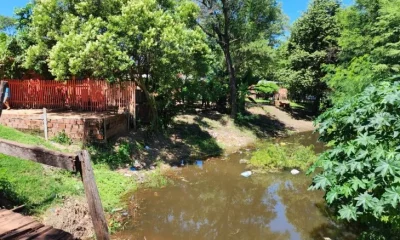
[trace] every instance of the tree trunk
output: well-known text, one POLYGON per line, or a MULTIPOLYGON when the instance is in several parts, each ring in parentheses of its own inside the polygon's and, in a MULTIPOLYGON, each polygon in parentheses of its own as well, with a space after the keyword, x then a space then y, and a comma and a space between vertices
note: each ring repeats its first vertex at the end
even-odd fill
POLYGON ((145 95, 148 102, 149 107, 150 111, 150 120, 153 131, 159 128, 159 121, 157 107, 154 95, 149 92, 145 84, 139 81, 137 81, 137 82, 139 86, 143 91, 145 95))
POLYGON ((236 80, 235 69, 234 69, 230 52, 229 44, 226 44, 224 51, 226 62, 228 72, 230 81, 229 80, 230 92, 230 104, 231 112, 230 117, 234 119, 237 115, 237 97, 236 80))

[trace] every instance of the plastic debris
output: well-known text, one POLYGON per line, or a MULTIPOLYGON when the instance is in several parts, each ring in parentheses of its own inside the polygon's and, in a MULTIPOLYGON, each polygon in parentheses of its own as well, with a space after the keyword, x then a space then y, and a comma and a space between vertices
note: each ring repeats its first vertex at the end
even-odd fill
POLYGON ((196 166, 202 169, 203 167, 203 161, 199 160, 196 161, 196 166))
POLYGON ((151 148, 149 146, 145 146, 145 150, 150 150, 151 148))
POLYGON ((291 172, 292 175, 296 175, 300 173, 300 171, 296 169, 292 169, 291 172))
POLYGON ((248 177, 252 175, 252 172, 250 171, 246 171, 242 173, 241 172, 241 176, 246 177, 248 177))
POLYGON ((136 171, 137 169, 134 167, 130 167, 131 172, 132 171, 136 171))
POLYGON ((184 164, 184 160, 181 160, 181 166, 182 166, 186 165, 184 164))

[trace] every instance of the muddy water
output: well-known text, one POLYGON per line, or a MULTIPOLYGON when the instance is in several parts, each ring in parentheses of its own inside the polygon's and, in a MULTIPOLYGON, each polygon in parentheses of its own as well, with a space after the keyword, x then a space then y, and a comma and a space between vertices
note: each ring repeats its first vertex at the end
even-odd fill
MULTIPOLYGON (((141 202, 140 216, 136 217, 137 222, 128 222, 124 231, 116 234, 115 238, 123 239, 172 240, 234 239, 247 240, 270 239, 323 239, 323 237, 329 237, 333 239, 346 239, 345 233, 332 221, 328 218, 321 192, 313 192, 307 191, 310 181, 309 177, 302 174, 293 176, 289 173, 269 174, 255 174, 248 178, 241 177, 240 173, 246 170, 244 165, 239 164, 239 159, 250 159, 250 151, 244 151, 229 156, 223 159, 209 159, 202 167, 194 166, 188 166, 174 170, 176 184, 157 190, 145 190, 134 194, 130 198, 141 202)), ((311 136, 305 135, 297 136, 305 141, 311 136)), ((289 142, 300 140, 297 138, 284 140, 289 142)))

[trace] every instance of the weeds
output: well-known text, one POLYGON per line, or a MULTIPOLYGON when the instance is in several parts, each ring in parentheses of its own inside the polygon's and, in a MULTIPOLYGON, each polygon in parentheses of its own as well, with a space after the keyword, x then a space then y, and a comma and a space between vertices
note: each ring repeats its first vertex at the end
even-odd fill
POLYGON ((61 131, 63 132, 60 132, 55 136, 50 140, 52 141, 60 144, 71 145, 72 143, 72 141, 65 132, 66 131, 61 131))
POLYGON ((147 180, 144 184, 145 187, 148 188, 160 188, 164 187, 168 185, 170 181, 166 176, 164 176, 160 168, 157 168, 155 171, 151 172, 147 178, 147 180))
POLYGON ((106 164, 113 170, 126 164, 132 164, 131 153, 133 146, 128 142, 121 142, 118 146, 110 145, 103 145, 99 146, 93 145, 87 148, 90 153, 92 157, 93 162, 97 164, 106 164))
POLYGON ((298 168, 305 171, 318 159, 313 150, 313 146, 306 147, 302 145, 295 143, 297 144, 280 145, 271 143, 265 143, 259 146, 259 150, 255 151, 252 156, 250 161, 250 165, 254 167, 262 170, 271 171, 278 171, 283 170, 287 168, 298 168))

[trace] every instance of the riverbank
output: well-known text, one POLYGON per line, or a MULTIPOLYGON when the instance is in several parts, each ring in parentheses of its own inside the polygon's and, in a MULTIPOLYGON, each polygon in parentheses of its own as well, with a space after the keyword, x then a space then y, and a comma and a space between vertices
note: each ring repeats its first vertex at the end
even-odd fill
POLYGON ((135 159, 148 165, 158 161, 166 162, 173 165, 178 164, 183 160, 192 161, 196 159, 203 159, 233 153, 239 149, 255 145, 258 141, 270 138, 283 137, 295 132, 302 132, 313 131, 314 127, 312 121, 293 118, 290 114, 272 106, 264 105, 249 105, 245 116, 238 116, 238 120, 234 121, 226 115, 213 111, 199 112, 195 114, 182 114, 175 117, 173 122, 168 130, 161 134, 148 134, 146 130, 141 130, 131 133, 127 136, 118 140, 123 141, 136 142, 135 145, 140 147, 135 150, 132 156, 135 159))
MULTIPOLYGON (((163 187, 168 181, 163 173, 171 167, 196 160, 233 153, 239 149, 256 144, 261 139, 284 136, 292 132, 307 131, 303 123, 296 124, 296 120, 284 115, 282 110, 275 110, 263 105, 252 105, 248 107, 248 114, 238 117, 237 121, 231 120, 228 116, 214 111, 200 112, 193 114, 181 114, 176 117, 168 130, 158 134, 150 133, 144 129, 130 133, 113 143, 106 146, 90 147, 96 179, 103 205, 106 211, 111 230, 120 228, 125 214, 124 205, 121 201, 121 197, 126 193, 141 187, 163 187), (131 171, 133 166, 144 171, 131 171)), ((92 235, 92 225, 88 213, 82 184, 78 176, 60 170, 23 160, 0 155, 0 206, 9 208, 23 203, 28 214, 36 214, 46 224, 69 231, 79 238, 86 238, 92 235)), ((63 145, 50 143, 41 138, 0 126, 0 134, 2 138, 61 151, 75 151, 78 147, 67 147, 63 145)))

